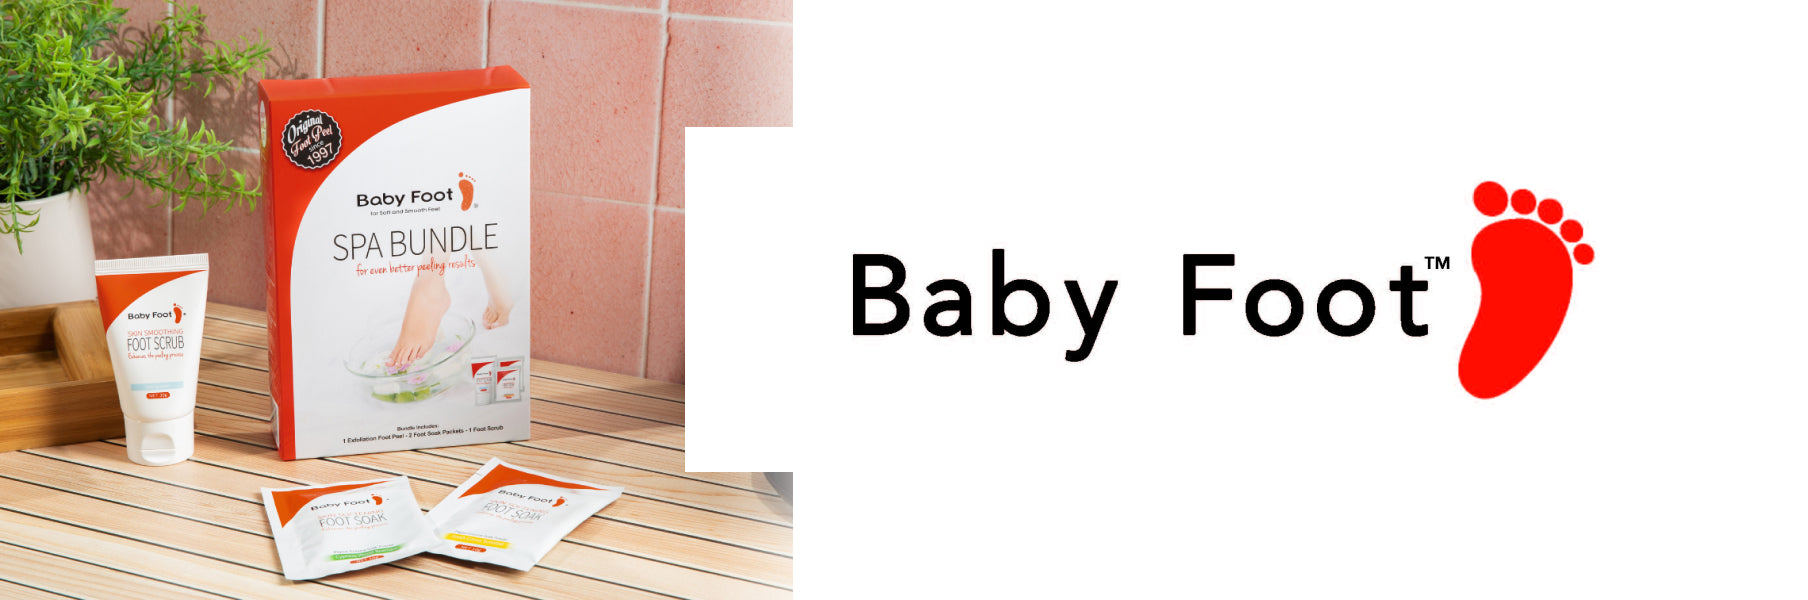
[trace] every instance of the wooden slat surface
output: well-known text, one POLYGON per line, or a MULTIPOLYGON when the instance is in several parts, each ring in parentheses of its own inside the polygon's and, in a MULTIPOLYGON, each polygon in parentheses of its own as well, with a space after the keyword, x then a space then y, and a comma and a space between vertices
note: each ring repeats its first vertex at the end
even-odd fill
POLYGON ((338 598, 391 597, 666 598, 790 598, 792 582, 792 511, 761 474, 684 472, 684 387, 536 360, 532 367, 533 428, 528 441, 289 461, 277 460, 270 431, 265 316, 258 311, 209 303, 196 416, 196 456, 170 467, 143 467, 127 461, 122 439, 0 453, 0 597, 338 598), (258 489, 407 475, 423 510, 436 505, 491 456, 569 477, 626 487, 626 495, 575 529, 530 571, 516 571, 426 555, 305 583, 283 579, 258 489))
POLYGON ((11 582, 0 577, 0 598, 5 598, 17 600, 67 600, 67 596, 11 582))

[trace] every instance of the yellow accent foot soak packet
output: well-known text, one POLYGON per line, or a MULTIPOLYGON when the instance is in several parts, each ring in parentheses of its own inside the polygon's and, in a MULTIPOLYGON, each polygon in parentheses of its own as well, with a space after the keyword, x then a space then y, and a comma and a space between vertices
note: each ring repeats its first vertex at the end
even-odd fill
POLYGON ((553 476, 513 466, 492 458, 472 477, 456 489, 426 516, 434 525, 441 540, 430 552, 470 561, 489 563, 521 570, 529 570, 562 539, 585 520, 620 497, 624 488, 592 484, 553 476))
POLYGON ((426 551, 438 543, 432 524, 422 514, 405 475, 395 478, 283 489, 262 488, 262 493, 285 577, 291 580, 306 580, 391 562, 426 551))

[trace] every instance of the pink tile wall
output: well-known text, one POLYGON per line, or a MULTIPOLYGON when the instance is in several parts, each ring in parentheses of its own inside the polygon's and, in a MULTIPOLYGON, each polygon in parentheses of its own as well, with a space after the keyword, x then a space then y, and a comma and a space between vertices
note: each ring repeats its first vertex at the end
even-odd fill
MULTIPOLYGON (((96 254, 98 259, 115 259, 166 253, 169 243, 168 219, 170 214, 167 207, 155 204, 157 199, 135 181, 114 179, 103 177, 90 185, 90 217, 96 244, 96 254)), ((122 28, 122 36, 128 40, 140 40, 153 22, 164 14, 165 6, 161 0, 125 0, 114 3, 116 7, 127 9, 127 22, 122 28)))
POLYGON ((646 377, 667 381, 683 382, 685 373, 684 336, 685 332, 684 315, 685 284, 684 273, 684 212, 675 210, 657 210, 654 214, 652 249, 652 270, 648 324, 649 328, 646 369, 646 377))
POLYGON ((730 17, 767 21, 790 22, 792 18, 792 3, 788 0, 671 0, 670 10, 675 13, 683 13, 707 16, 730 17))
POLYGON ((643 203, 650 201, 657 130, 662 15, 655 14, 505 0, 497 0, 491 9, 490 65, 513 65, 533 85, 534 121, 533 127, 534 187, 579 196, 643 203))
POLYGON ((670 20, 670 43, 667 51, 661 140, 660 205, 683 208, 684 127, 747 126, 791 126, 791 28, 787 26, 679 18, 670 20))
POLYGON ((534 194, 533 215, 535 242, 532 259, 534 356, 552 361, 586 365, 605 370, 638 374, 642 366, 645 331, 648 213, 643 206, 539 191, 534 194))
POLYGON ((328 35, 325 46, 325 76, 334 77, 472 69, 484 67, 483 43, 486 23, 486 0, 401 0, 382 2, 366 0, 326 0, 324 19, 328 35))
MULTIPOLYGON (((274 48, 265 77, 295 78, 420 72, 511 65, 523 73, 534 87, 534 354, 539 358, 680 383, 684 382, 684 127, 791 125, 791 1, 781 0, 193 0, 208 13, 211 37, 220 41, 258 34, 274 48)), ((200 212, 198 205, 173 213, 143 191, 125 198, 132 185, 103 180, 91 188, 97 255, 105 258, 208 251, 214 268, 210 294, 215 301, 261 309, 265 305, 263 215, 260 209, 200 212)), ((241 149, 224 157, 232 167, 257 169, 255 89, 248 85, 203 96, 199 90, 180 93, 165 109, 176 117, 202 121, 241 149)), ((159 0, 122 0, 131 26, 142 28, 165 10, 159 0)))

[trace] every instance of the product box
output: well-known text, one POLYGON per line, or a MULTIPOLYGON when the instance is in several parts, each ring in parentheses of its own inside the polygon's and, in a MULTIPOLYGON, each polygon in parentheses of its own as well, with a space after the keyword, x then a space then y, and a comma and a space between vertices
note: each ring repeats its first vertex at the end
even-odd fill
POLYGON ((276 406, 273 430, 283 460, 528 439, 531 402, 503 400, 497 385, 506 381, 511 397, 526 398, 530 342, 530 124, 528 83, 512 69, 505 66, 472 71, 307 80, 263 80, 259 85, 266 223, 271 392, 276 406), (507 372, 499 372, 498 356, 513 360, 507 372))

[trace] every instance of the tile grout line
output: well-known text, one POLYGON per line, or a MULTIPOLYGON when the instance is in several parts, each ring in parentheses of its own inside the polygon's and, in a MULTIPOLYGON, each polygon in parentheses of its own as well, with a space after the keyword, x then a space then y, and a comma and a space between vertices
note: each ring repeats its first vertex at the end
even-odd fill
POLYGON ((643 292, 643 330, 639 376, 646 379, 648 370, 651 330, 651 289, 653 285, 653 262, 656 210, 659 197, 659 177, 663 124, 664 70, 669 57, 670 34, 669 0, 661 0, 660 47, 655 83, 656 95, 654 105, 654 139, 652 155, 650 196, 646 211, 648 217, 645 260, 645 270, 643 292))
MULTIPOLYGON (((603 197, 587 196, 546 189, 535 189, 536 192, 543 192, 573 197, 586 202, 594 202, 618 204, 640 207, 649 205, 646 203, 615 199, 603 197)), ((683 207, 662 206, 654 204, 654 208, 659 211, 682 213, 686 211, 683 207)))
MULTIPOLYGON (((166 255, 174 255, 173 207, 173 203, 166 201, 163 207, 166 219, 166 255)), ((174 97, 165 100, 165 126, 169 125, 174 119, 174 97)), ((166 16, 173 16, 175 3, 165 3, 165 10, 166 16)))
POLYGON ((622 6, 615 6, 568 0, 518 0, 525 3, 571 7, 580 8, 608 10, 620 12, 630 12, 635 13, 665 15, 667 10, 663 7, 657 9, 622 6))
POLYGON ((672 13, 670 17, 679 19, 748 24, 788 27, 795 27, 792 22, 764 20, 740 17, 731 17, 683 13, 672 13))
POLYGON ((493 4, 491 0, 483 0, 483 18, 482 29, 480 37, 480 63, 483 68, 489 68, 488 60, 489 34, 491 13, 493 4))
POLYGON ((662 7, 657 9, 607 5, 571 0, 516 0, 525 3, 591 9, 595 9, 644 14, 655 14, 674 18, 728 22, 793 27, 792 22, 736 17, 670 12, 668 0, 662 3, 662 7))
POLYGON ((316 0, 316 62, 314 76, 324 78, 324 37, 325 33, 324 22, 324 7, 326 0, 316 0))

